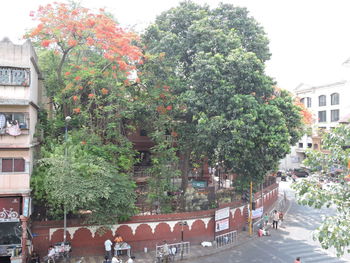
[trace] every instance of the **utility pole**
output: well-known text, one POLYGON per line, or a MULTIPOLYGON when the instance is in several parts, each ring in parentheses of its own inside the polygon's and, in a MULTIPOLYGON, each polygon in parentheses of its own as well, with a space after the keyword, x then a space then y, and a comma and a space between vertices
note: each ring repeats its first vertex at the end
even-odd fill
MULTIPOLYGON (((68 124, 71 119, 71 117, 70 116, 66 116, 65 121, 65 163, 67 169, 67 167, 68 150, 67 146, 68 136, 68 124)), ((64 228, 63 239, 64 245, 66 244, 66 240, 67 224, 67 214, 66 205, 64 202, 64 228)), ((66 172, 67 170, 66 168, 66 172)))
POLYGON ((253 199, 253 195, 252 197, 253 192, 252 185, 252 181, 250 181, 250 197, 249 208, 250 206, 249 215, 249 236, 252 236, 252 211, 253 205, 252 206, 253 199))

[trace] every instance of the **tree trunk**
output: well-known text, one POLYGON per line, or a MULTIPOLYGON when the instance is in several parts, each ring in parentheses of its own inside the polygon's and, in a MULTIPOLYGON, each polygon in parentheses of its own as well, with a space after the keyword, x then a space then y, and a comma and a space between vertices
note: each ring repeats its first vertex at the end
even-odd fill
POLYGON ((180 160, 181 180, 181 192, 180 207, 181 211, 185 211, 186 207, 186 201, 185 196, 188 185, 188 175, 189 171, 190 153, 190 149, 186 149, 180 156, 180 160))

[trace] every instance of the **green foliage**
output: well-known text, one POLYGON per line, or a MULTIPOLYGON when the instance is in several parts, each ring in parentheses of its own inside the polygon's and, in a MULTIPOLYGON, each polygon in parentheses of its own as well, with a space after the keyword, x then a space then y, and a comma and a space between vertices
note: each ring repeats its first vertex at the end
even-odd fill
POLYGON ((75 141, 81 134, 74 134, 68 143, 60 144, 52 144, 48 151, 43 150, 44 157, 39 161, 39 165, 33 178, 32 183, 35 189, 35 197, 39 200, 47 200, 51 215, 60 215, 64 206, 68 212, 77 213, 81 210, 89 210, 93 213, 87 218, 90 222, 104 224, 113 224, 117 220, 124 220, 135 214, 134 200, 135 202, 134 184, 126 174, 122 172, 131 165, 121 166, 106 161, 103 157, 107 154, 102 149, 108 149, 108 146, 103 146, 75 143, 75 141), (68 156, 63 155, 66 148, 68 151, 68 156))
POLYGON ((223 4, 214 9, 187 1, 161 14, 154 24, 149 27, 143 36, 147 60, 143 69, 145 83, 150 93, 154 93, 164 85, 168 85, 173 110, 167 111, 155 106, 160 115, 168 115, 168 123, 171 119, 173 129, 179 134, 176 147, 183 155, 181 159, 188 165, 181 165, 182 177, 182 191, 186 191, 188 169, 203 156, 207 156, 210 163, 223 162, 225 166, 233 172, 260 182, 267 172, 276 168, 277 164, 289 151, 290 145, 300 138, 301 118, 298 109, 292 102, 291 96, 286 92, 275 89, 272 79, 265 74, 264 61, 269 58, 268 41, 264 31, 253 18, 249 17, 246 9, 223 4))
POLYGON ((332 207, 336 209, 336 214, 332 216, 326 216, 321 224, 315 232, 314 238, 318 240, 323 248, 335 248, 338 256, 342 255, 345 251, 349 252, 348 248, 350 244, 350 225, 349 221, 350 215, 350 187, 349 182, 343 179, 349 174, 348 164, 350 153, 349 147, 350 141, 350 126, 339 125, 323 136, 323 149, 327 151, 307 151, 307 157, 304 163, 313 170, 318 172, 318 176, 309 178, 311 179, 299 181, 292 186, 296 190, 299 203, 317 208, 325 207, 332 207), (339 182, 327 187, 322 187, 319 181, 319 176, 326 178, 330 178, 330 174, 334 173, 334 169, 337 169, 336 178, 339 182))

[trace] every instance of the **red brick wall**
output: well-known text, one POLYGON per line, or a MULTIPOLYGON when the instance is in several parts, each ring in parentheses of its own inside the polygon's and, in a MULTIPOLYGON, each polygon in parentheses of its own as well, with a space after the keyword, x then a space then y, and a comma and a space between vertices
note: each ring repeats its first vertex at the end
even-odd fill
MULTIPOLYGON (((120 234, 125 241, 129 243, 134 251, 144 250, 142 248, 154 249, 155 245, 167 239, 168 243, 181 242, 181 228, 179 221, 194 222, 189 226, 183 226, 184 241, 189 241, 193 243, 199 243, 202 241, 210 241, 214 239, 215 230, 214 225, 215 209, 211 210, 182 213, 141 216, 135 216, 129 221, 116 226, 116 229, 110 230, 103 234, 102 236, 98 233, 90 230, 79 222, 74 220, 68 221, 67 226, 70 233, 67 233, 67 240, 72 243, 73 250, 73 254, 78 255, 101 255, 105 252, 103 243, 107 239, 113 240, 116 233, 120 234), (207 221, 207 228, 205 223, 207 221)), ((41 255, 45 255, 49 245, 62 241, 63 237, 63 221, 49 221, 39 222, 37 221, 32 223, 34 250, 39 252, 41 255), (53 233, 50 238, 50 228, 53 233), (61 228, 56 231, 55 228, 61 228)), ((229 206, 231 210, 230 217, 230 229, 217 233, 216 235, 235 230, 241 231, 246 224, 246 217, 247 207, 240 203, 223 204, 220 208, 229 206), (241 213, 241 208, 243 208, 243 213, 241 213)), ((278 195, 278 188, 276 184, 264 189, 265 194, 271 192, 264 201, 264 206, 267 210, 277 199, 278 195)))

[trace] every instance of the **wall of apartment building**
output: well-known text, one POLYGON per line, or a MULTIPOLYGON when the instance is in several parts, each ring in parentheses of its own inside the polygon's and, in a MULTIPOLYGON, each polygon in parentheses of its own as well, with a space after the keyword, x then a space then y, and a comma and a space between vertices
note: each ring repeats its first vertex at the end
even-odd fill
MULTIPOLYGON (((6 39, 0 41, 0 65, 3 74, 2 85, 0 82, 0 112, 6 116, 6 123, 8 123, 2 131, 0 137, 0 154, 1 168, 6 164, 6 169, 0 169, 0 210, 4 209, 10 211, 15 211, 19 216, 8 216, 0 220, 0 224, 20 224, 22 230, 22 237, 18 245, 22 247, 22 253, 26 251, 23 247, 27 244, 27 221, 29 216, 30 206, 30 175, 32 171, 34 154, 34 150, 36 143, 34 136, 36 127, 38 106, 41 101, 42 87, 42 83, 40 72, 37 65, 37 57, 31 43, 28 41, 21 45, 17 45, 6 39), (20 118, 22 123, 18 123, 18 127, 12 130, 10 129, 17 126, 8 117, 11 112, 13 114, 12 118, 20 118), (24 113, 24 119, 19 117, 15 117, 15 113, 24 113), (24 172, 21 160, 17 159, 24 159, 24 172), (20 78, 25 74, 25 78, 20 78), (11 163, 8 159, 13 159, 11 163), (12 76, 8 78, 4 76, 12 76)), ((26 261, 25 256, 21 259, 20 257, 15 259, 26 261)))
POLYGON ((311 100, 311 107, 308 107, 307 103, 307 99, 305 99, 305 105, 309 111, 313 114, 314 121, 313 128, 318 128, 323 127, 328 129, 337 125, 339 120, 331 120, 331 110, 339 110, 339 119, 341 119, 350 113, 350 100, 348 99, 350 96, 350 81, 342 81, 340 82, 332 83, 327 85, 308 87, 310 86, 302 86, 297 89, 295 93, 300 99, 309 97, 311 100), (339 104, 335 105, 331 105, 331 95, 335 93, 339 93, 339 104), (324 95, 326 98, 326 106, 319 106, 319 96, 324 95), (326 121, 320 121, 318 113, 321 111, 326 111, 326 121))
POLYGON ((11 193, 18 193, 29 192, 30 186, 30 174, 32 167, 31 165, 33 161, 33 149, 26 148, 28 149, 0 149, 0 158, 23 158, 25 162, 25 171, 23 172, 0 173, 0 195, 11 193))
POLYGON ((313 121, 311 125, 311 131, 309 135, 304 135, 297 143, 297 144, 291 147, 291 153, 287 155, 285 159, 281 160, 280 165, 280 169, 290 169, 297 168, 302 166, 302 162, 305 157, 305 151, 308 149, 314 149, 319 150, 321 146, 318 140, 312 139, 320 134, 322 130, 327 130, 338 125, 339 121, 350 115, 350 81, 340 81, 320 86, 310 86, 302 84, 297 87, 294 92, 299 99, 304 99, 304 104, 305 106, 313 116, 313 121), (331 95, 338 92, 339 96, 339 104, 331 105, 331 95), (331 120, 331 110, 339 110, 339 119, 331 120), (326 106, 319 106, 319 96, 324 95, 326 99, 326 106), (324 111, 326 112, 326 121, 319 120, 319 112, 324 111), (311 99, 311 105, 308 101, 308 98, 311 99))

